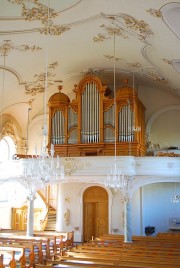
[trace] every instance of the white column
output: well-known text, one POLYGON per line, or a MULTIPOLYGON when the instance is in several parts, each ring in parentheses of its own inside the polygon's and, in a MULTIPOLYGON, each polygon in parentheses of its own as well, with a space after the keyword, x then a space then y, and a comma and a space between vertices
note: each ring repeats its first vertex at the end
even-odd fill
POLYGON ((59 184, 58 187, 57 193, 58 191, 57 198, 58 198, 57 202, 56 219, 56 231, 60 232, 64 230, 64 220, 63 216, 64 206, 64 195, 63 186, 64 186, 63 184, 59 184))
POLYGON ((32 194, 28 196, 28 209, 27 224, 27 236, 33 236, 34 234, 34 202, 35 196, 32 194))
POLYGON ((125 243, 132 242, 132 220, 131 215, 132 217, 131 212, 131 201, 128 194, 127 193, 124 199, 124 241, 125 243))

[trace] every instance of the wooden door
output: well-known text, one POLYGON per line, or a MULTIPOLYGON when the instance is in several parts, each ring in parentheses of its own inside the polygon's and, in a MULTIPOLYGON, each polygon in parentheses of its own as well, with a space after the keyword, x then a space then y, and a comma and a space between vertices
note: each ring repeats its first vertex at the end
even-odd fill
POLYGON ((83 233, 84 241, 87 241, 91 239, 101 235, 108 232, 108 195, 105 189, 101 187, 97 186, 92 186, 94 187, 90 187, 84 192, 83 201, 83 233))

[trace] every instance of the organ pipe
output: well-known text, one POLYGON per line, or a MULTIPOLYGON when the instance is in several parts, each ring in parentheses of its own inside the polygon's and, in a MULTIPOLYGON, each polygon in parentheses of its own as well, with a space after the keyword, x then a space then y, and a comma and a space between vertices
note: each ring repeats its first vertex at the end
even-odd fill
POLYGON ((99 130, 100 122, 100 114, 99 116, 100 110, 100 104, 99 93, 97 89, 97 87, 95 83, 87 83, 84 91, 82 95, 82 100, 81 104, 82 108, 82 124, 81 128, 82 140, 83 143, 95 143, 99 142, 100 138, 100 128, 99 130))
POLYGON ((74 146, 71 155, 83 155, 87 148, 94 150, 98 150, 102 146, 102 154, 107 147, 107 150, 104 155, 112 155, 114 152, 114 139, 117 138, 117 155, 121 154, 122 150, 125 150, 122 155, 126 155, 126 150, 130 151, 130 148, 135 151, 135 154, 143 155, 145 151, 145 140, 144 136, 145 130, 144 113, 145 109, 142 103, 138 99, 135 91, 134 94, 132 88, 128 87, 127 84, 116 92, 116 100, 115 100, 104 94, 107 86, 104 86, 99 78, 93 75, 86 75, 76 86, 74 90, 76 97, 72 102, 69 99, 64 93, 57 93, 52 96, 49 101, 50 114, 49 125, 50 127, 48 143, 56 145, 55 150, 61 145, 66 145, 59 149, 59 152, 66 150, 64 156, 68 151, 68 147, 72 144, 78 144, 81 146, 74 146), (141 133, 135 133, 134 128, 135 125, 141 126, 141 133), (115 112, 114 101, 116 101, 116 111, 115 112), (116 133, 114 133, 115 129, 115 124, 117 124, 116 133), (109 148, 103 144, 108 143, 109 148), (131 142, 131 146, 127 145, 131 142), (84 143, 86 147, 82 147, 84 143))

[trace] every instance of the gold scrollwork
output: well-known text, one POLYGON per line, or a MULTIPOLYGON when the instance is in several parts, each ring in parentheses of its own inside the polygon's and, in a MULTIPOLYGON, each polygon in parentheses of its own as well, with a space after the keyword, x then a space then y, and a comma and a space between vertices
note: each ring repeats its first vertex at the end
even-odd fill
POLYGON ((131 29, 139 32, 139 34, 138 34, 141 40, 145 40, 148 36, 152 35, 152 31, 149 28, 148 24, 146 23, 142 20, 138 20, 133 17, 127 15, 125 16, 124 17, 124 21, 127 27, 131 29))
POLYGON ((15 46, 11 40, 4 40, 3 43, 0 44, 0 52, 1 56, 7 56, 10 51, 12 50, 27 51, 29 50, 33 52, 36 51, 41 50, 41 48, 39 47, 34 46, 30 47, 31 46, 25 45, 15 46))
POLYGON ((27 0, 8 0, 9 2, 14 4, 18 4, 22 6, 22 11, 21 13, 24 18, 25 16, 25 20, 30 21, 38 20, 39 21, 45 26, 39 29, 40 33, 54 35, 60 35, 64 32, 70 29, 70 27, 66 25, 54 25, 52 18, 54 18, 58 16, 58 13, 53 9, 39 2, 39 0, 29 0, 29 3, 34 6, 31 8, 29 8, 27 4, 27 0))
POLYGON ((145 11, 149 12, 152 16, 153 16, 157 18, 162 18, 162 14, 160 10, 156 10, 151 8, 145 11))
MULTIPOLYGON (((30 95, 34 96, 39 93, 41 93, 45 91, 45 85, 46 73, 42 73, 38 74, 35 74, 34 76, 35 80, 31 82, 26 83, 25 88, 26 94, 32 94, 30 95)), ((47 72, 48 82, 48 87, 54 84, 55 80, 52 78, 56 75, 50 72, 47 72)), ((54 63, 49 64, 48 69, 53 70, 58 66, 58 63, 56 62, 52 62, 54 63)))
POLYGON ((165 58, 161 59, 166 63, 170 65, 174 64, 173 63, 173 61, 165 58))

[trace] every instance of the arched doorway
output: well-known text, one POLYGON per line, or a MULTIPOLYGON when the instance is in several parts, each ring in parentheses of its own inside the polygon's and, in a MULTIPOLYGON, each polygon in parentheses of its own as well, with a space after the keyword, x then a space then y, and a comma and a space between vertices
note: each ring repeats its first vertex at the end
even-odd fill
POLYGON ((107 191, 103 188, 99 186, 91 186, 85 190, 83 197, 83 241, 87 241, 93 238, 91 237, 96 237, 108 232, 108 195, 107 191))

